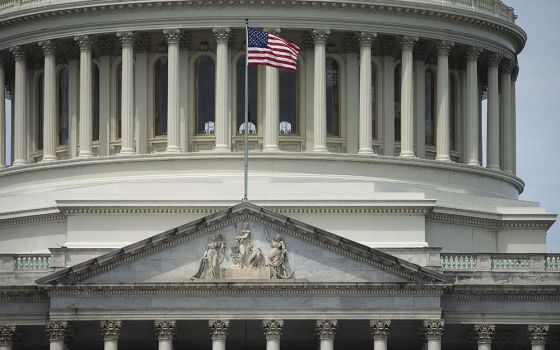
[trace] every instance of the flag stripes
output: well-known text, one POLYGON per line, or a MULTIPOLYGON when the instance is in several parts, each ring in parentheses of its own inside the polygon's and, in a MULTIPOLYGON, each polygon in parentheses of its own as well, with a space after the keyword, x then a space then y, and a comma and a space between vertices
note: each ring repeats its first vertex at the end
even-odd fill
POLYGON ((297 68, 297 58, 300 48, 294 44, 276 35, 271 34, 259 29, 247 27, 248 44, 247 55, 248 65, 266 65, 271 67, 295 71, 297 68))

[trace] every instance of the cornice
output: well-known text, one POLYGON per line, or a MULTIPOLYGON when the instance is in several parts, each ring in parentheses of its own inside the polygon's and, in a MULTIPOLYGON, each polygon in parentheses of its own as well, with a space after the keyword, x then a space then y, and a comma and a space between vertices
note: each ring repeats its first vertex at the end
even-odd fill
POLYGON ((58 213, 39 214, 35 215, 14 217, 4 219, 0 219, 0 227, 4 228, 9 227, 27 225, 31 225, 45 223, 65 221, 66 215, 63 213, 58 212, 58 213))
POLYGON ((446 213, 440 213, 436 211, 432 211, 426 215, 426 220, 434 222, 473 226, 494 229, 527 229, 548 230, 553 225, 556 220, 556 215, 551 214, 547 215, 550 218, 544 218, 538 214, 539 218, 531 219, 526 218, 502 220, 502 214, 495 214, 496 218, 494 219, 481 217, 474 213, 471 215, 458 215, 446 213))

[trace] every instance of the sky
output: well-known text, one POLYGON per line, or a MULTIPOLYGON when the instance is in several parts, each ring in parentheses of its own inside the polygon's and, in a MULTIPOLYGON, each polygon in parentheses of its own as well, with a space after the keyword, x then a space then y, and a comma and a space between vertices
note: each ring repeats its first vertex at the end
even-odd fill
MULTIPOLYGON (((560 11, 560 0, 505 0, 506 4, 515 8, 518 18, 516 23, 528 33, 528 41, 526 47, 519 56, 520 71, 516 86, 517 100, 517 175, 525 181, 526 187, 520 199, 538 202, 551 213, 560 213, 560 47, 560 42, 557 37, 560 32, 560 21, 557 16, 560 11)), ((556 223, 549 231, 547 239, 549 252, 560 253, 560 223, 556 223)), ((9 112, 9 101, 5 101, 9 112)))

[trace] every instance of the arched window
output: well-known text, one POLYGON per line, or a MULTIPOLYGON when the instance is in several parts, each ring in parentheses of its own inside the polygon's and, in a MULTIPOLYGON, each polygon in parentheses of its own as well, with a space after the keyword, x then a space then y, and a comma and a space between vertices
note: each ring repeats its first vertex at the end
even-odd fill
POLYGON ((100 120, 99 111, 100 111, 99 104, 99 87, 100 89, 99 80, 100 76, 99 73, 99 69, 96 64, 92 64, 92 138, 94 141, 99 139, 100 120))
POLYGON ((37 146, 36 144, 37 150, 43 150, 43 143, 44 111, 44 76, 42 73, 37 82, 37 113, 36 118, 37 124, 36 122, 37 127, 36 132, 37 146))
POLYGON ((67 68, 63 68, 59 73, 58 78, 58 145, 68 145, 69 131, 69 74, 67 68))
POLYGON ((371 89, 372 93, 372 138, 377 139, 377 85, 376 83, 377 73, 375 65, 372 64, 372 85, 371 89))
POLYGON ((116 75, 116 129, 116 133, 117 139, 121 139, 121 132, 122 124, 121 126, 122 116, 122 62, 117 66, 116 75))
POLYGON ((394 110, 395 118, 394 122, 395 140, 400 142, 401 138, 401 79, 402 75, 401 66, 400 64, 395 68, 394 77, 394 110))
MULTIPOLYGON (((237 60, 236 71, 236 114, 237 130, 244 130, 241 127, 245 120, 245 54, 237 60)), ((257 66, 251 65, 250 64, 248 72, 248 86, 249 92, 248 99, 248 118, 249 124, 251 127, 251 123, 257 128, 257 87, 257 66)))
POLYGON ((153 126, 154 130, 154 136, 167 135, 168 98, 168 62, 167 57, 163 56, 156 61, 154 68, 154 122, 153 126))
POLYGON ((214 134, 215 110, 215 62, 210 56, 203 56, 198 59, 195 68, 195 96, 196 130, 198 134, 214 134))
POLYGON ((457 151, 456 127, 457 123, 456 102, 456 91, 455 80, 454 76, 450 74, 449 85, 449 96, 450 110, 449 108, 450 114, 450 145, 452 150, 457 151))
POLYGON ((435 91, 435 86, 434 73, 430 70, 426 70, 425 79, 425 144, 431 146, 435 145, 435 91))
POLYGON ((338 63, 333 58, 326 58, 326 97, 327 131, 327 136, 340 136, 340 72, 338 63))
POLYGON ((299 134, 298 125, 298 119, 297 96, 298 92, 297 81, 297 72, 285 70, 280 70, 279 75, 279 89, 280 87, 279 97, 280 109, 279 107, 280 129, 280 135, 294 134, 299 134))

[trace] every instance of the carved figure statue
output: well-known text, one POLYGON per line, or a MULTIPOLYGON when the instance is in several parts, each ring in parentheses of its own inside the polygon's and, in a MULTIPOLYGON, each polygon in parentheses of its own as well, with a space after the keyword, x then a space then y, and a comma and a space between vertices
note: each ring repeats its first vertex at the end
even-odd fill
POLYGON ((246 220, 242 225, 242 229, 238 232, 240 233, 235 237, 238 247, 239 259, 239 266, 243 267, 247 266, 249 256, 253 254, 253 246, 250 228, 249 229, 249 224, 246 220))
POLYGON ((256 268, 261 268, 265 266, 266 264, 265 258, 260 248, 256 248, 251 254, 248 259, 247 264, 249 267, 256 268))
POLYGON ((267 234, 267 239, 270 243, 272 249, 269 253, 268 257, 271 274, 271 279, 289 279, 293 278, 294 273, 289 266, 288 261, 288 253, 282 237, 280 234, 277 234, 274 239, 270 239, 267 234))
POLYGON ((191 279, 217 279, 221 278, 221 264, 223 263, 225 251, 225 243, 223 238, 220 234, 219 236, 212 236, 202 257, 200 260, 199 268, 197 272, 191 279))

